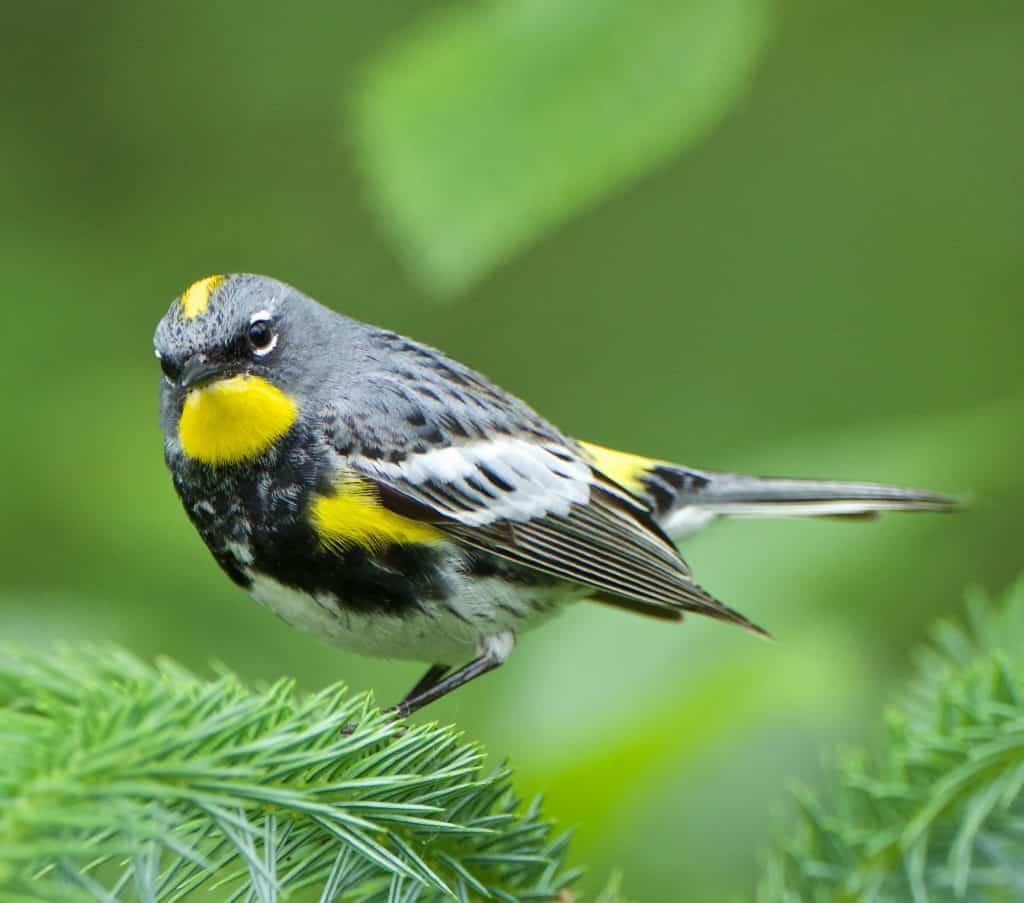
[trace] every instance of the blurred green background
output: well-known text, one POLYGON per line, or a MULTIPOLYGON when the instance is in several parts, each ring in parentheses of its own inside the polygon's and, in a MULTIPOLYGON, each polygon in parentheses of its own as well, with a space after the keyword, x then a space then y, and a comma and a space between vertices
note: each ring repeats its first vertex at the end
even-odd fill
POLYGON ((215 272, 259 271, 283 278, 335 308, 440 346, 528 400, 566 430, 593 441, 716 469, 899 481, 974 496, 971 510, 956 517, 891 517, 876 524, 743 522, 721 524, 684 548, 701 582, 774 632, 776 644, 696 619, 677 629, 598 606, 579 606, 522 642, 511 664, 428 711, 455 721, 517 767, 524 792, 546 791, 551 813, 579 829, 574 859, 591 867, 586 889, 620 866, 636 900, 718 900, 749 891, 788 781, 816 775, 825 749, 871 736, 930 621, 958 611, 965 585, 1004 586, 1021 568, 1019 455, 1024 431, 1022 117, 1024 6, 1011 2, 791 0, 768 7, 755 2, 605 3, 376 4, 232 2, 7 4, 0 36, 0 221, 5 321, 0 600, 2 638, 40 643, 114 640, 145 656, 168 655, 200 669, 217 659, 255 680, 291 674, 307 689, 340 679, 392 702, 418 674, 419 666, 360 660, 287 629, 223 578, 182 514, 162 464, 151 331, 173 297, 193 279, 215 272))

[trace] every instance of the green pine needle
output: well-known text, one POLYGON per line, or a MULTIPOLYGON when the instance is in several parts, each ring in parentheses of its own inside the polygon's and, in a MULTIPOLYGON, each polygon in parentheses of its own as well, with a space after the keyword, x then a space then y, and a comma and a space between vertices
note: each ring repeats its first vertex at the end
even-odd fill
POLYGON ((363 696, 351 696, 336 686, 304 698, 286 681, 259 692, 245 688, 230 673, 206 682, 167 662, 154 669, 117 650, 34 652, 16 649, 0 653, 0 897, 15 903, 139 900, 148 903, 182 900, 200 889, 216 891, 215 900, 272 902, 284 899, 409 903, 441 899, 553 900, 576 876, 564 866, 567 845, 535 805, 523 810, 513 793, 507 768, 485 771, 482 750, 443 725, 405 726, 389 721, 363 696))
POLYGON ((1005 604, 996 608, 979 594, 969 600, 967 628, 945 623, 936 627, 933 644, 921 655, 917 676, 901 702, 888 713, 888 743, 880 757, 848 754, 840 764, 838 785, 825 805, 804 791, 797 794, 797 825, 787 831, 771 855, 758 895, 761 901, 865 901, 869 903, 941 903, 966 900, 1007 901, 1024 899, 1024 657, 1024 580, 1008 594, 1005 604))

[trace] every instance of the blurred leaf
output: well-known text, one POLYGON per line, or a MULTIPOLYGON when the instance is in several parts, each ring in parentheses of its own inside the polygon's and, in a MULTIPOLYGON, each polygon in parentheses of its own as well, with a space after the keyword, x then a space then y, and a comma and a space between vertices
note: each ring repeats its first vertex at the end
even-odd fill
POLYGON ((435 291, 449 293, 463 289, 568 218, 703 137, 734 103, 750 74, 766 35, 767 11, 764 0, 680 0, 674 3, 647 0, 626 4, 605 0, 569 0, 555 4, 534 0, 499 0, 452 10, 429 20, 376 59, 356 100, 357 145, 374 204, 397 238, 401 252, 420 280, 435 291))

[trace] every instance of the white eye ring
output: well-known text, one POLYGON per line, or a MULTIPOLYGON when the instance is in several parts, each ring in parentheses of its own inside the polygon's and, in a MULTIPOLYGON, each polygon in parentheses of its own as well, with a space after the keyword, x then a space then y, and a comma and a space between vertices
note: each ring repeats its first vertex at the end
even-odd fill
MULTIPOLYGON (((257 347, 253 342, 252 347, 252 351, 255 356, 260 357, 265 356, 275 349, 278 339, 277 332, 272 330, 270 342, 265 346, 257 347)), ((270 311, 264 310, 259 310, 250 317, 250 328, 258 323, 262 323, 270 325, 272 321, 272 315, 270 311)))

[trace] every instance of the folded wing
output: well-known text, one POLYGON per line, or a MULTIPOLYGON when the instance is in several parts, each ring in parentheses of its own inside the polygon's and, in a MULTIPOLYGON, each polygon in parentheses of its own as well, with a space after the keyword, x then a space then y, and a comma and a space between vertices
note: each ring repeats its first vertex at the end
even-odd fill
POLYGON ((432 523, 465 544, 522 565, 594 589, 597 596, 656 616, 691 611, 763 631, 707 593, 691 579, 689 569, 673 545, 652 519, 650 505, 604 475, 574 447, 551 437, 504 435, 410 453, 397 460, 351 455, 343 467, 378 486, 382 503, 396 513, 432 523))

